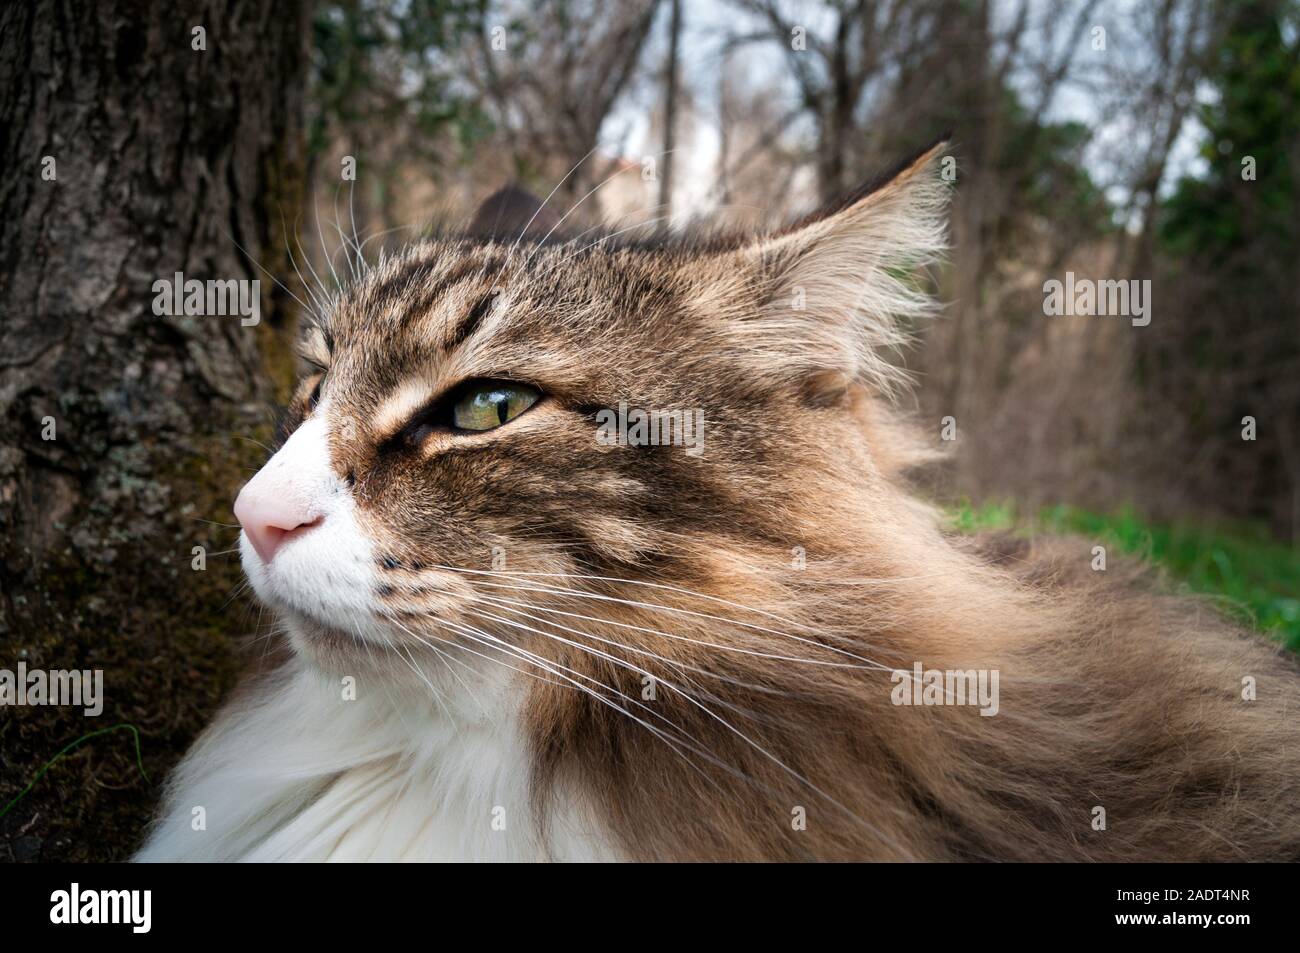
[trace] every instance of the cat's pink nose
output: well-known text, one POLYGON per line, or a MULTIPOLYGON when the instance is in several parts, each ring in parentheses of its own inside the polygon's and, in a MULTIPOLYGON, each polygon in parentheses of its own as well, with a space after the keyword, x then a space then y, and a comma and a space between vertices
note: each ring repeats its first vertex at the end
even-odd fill
POLYGON ((309 509, 273 481, 261 479, 260 473, 242 489, 234 505, 234 512, 250 542, 264 563, 269 564, 280 547, 288 538, 322 522, 323 517, 309 509))

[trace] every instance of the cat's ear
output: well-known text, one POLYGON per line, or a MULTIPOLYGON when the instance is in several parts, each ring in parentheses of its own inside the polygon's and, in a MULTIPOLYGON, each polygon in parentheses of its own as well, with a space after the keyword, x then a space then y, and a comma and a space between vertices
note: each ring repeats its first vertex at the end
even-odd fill
POLYGON ((482 202, 466 230, 469 235, 478 238, 512 242, 522 237, 545 237, 557 223, 556 212, 546 208, 540 199, 524 189, 511 185, 500 189, 482 202))
POLYGON ((742 332, 766 363, 766 371, 799 375, 812 396, 832 397, 852 380, 887 392, 906 378, 884 355, 906 343, 912 322, 934 309, 919 269, 940 257, 946 245, 949 186, 938 167, 948 141, 946 136, 842 200, 782 230, 751 242, 741 251, 758 276, 759 306, 745 316, 742 332))

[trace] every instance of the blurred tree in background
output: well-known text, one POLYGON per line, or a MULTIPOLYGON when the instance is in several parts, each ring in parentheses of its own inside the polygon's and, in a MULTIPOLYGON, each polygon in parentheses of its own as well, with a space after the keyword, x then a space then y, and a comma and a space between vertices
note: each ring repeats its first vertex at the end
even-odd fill
POLYGON ((641 54, 655 20, 659 0, 538 0, 526 4, 480 0, 342 0, 318 5, 313 21, 313 70, 309 96, 309 172, 313 190, 303 242, 340 245, 335 224, 390 245, 409 240, 434 219, 464 222, 477 201, 509 180, 548 192, 558 185, 557 202, 573 202, 617 166, 618 155, 597 153, 597 141, 615 104, 641 76, 641 54), (348 155, 358 162, 356 181, 341 178, 341 160, 348 155), (313 220, 319 214, 327 224, 318 231, 313 220))
MULTIPOLYGON (((1148 337, 1141 368, 1146 383, 1186 421, 1190 442, 1214 449, 1210 485, 1196 487, 1203 502, 1211 506, 1218 495, 1236 515, 1266 518, 1281 535, 1300 529, 1300 279, 1297 267, 1300 226, 1300 8, 1293 2, 1252 1, 1222 5, 1226 34, 1203 78, 1214 93, 1201 107, 1203 174, 1183 177, 1165 205, 1161 229, 1169 266, 1191 300, 1181 310, 1181 325, 1148 337), (1238 445, 1245 416, 1258 418, 1258 440, 1238 445)), ((1205 474, 1207 467, 1190 470, 1193 477, 1205 474)))
POLYGON ((431 182, 439 184, 460 156, 470 155, 490 128, 481 104, 465 87, 452 58, 453 51, 474 38, 482 5, 472 0, 416 0, 401 4, 368 0, 341 0, 317 5, 312 20, 312 64, 308 96, 308 175, 315 188, 313 216, 325 205, 327 221, 351 215, 358 198, 383 221, 396 220, 408 206, 405 173, 414 166, 431 182), (348 154, 366 167, 357 179, 342 179, 341 159, 348 154), (354 196, 354 181, 364 182, 363 195, 354 196), (340 200, 347 212, 336 211, 340 200))

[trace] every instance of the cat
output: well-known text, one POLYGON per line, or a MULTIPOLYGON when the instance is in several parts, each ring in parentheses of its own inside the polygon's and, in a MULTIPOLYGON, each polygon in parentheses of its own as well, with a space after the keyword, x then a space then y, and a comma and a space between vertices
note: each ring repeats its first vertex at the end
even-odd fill
POLYGON ((243 564, 254 591, 283 621, 283 646, 263 670, 249 676, 179 765, 138 860, 883 860, 1266 860, 1300 856, 1300 673, 1291 657, 1132 565, 1093 571, 1090 541, 956 536, 909 480, 936 453, 896 405, 906 376, 890 358, 932 303, 917 272, 944 252, 949 188, 939 173, 942 141, 839 202, 776 232, 712 238, 555 237, 560 220, 520 193, 494 197, 471 232, 418 243, 366 272, 305 335, 302 355, 311 366, 290 406, 284 443, 238 498, 243 564), (624 403, 652 414, 701 413, 709 437, 698 455, 667 442, 597 440, 597 416, 624 403))

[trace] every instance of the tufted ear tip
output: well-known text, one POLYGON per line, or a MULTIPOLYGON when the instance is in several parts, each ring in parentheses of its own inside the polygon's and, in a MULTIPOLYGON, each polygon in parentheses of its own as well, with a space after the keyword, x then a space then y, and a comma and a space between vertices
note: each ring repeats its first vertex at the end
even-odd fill
POLYGON ((947 209, 951 191, 947 176, 941 176, 935 168, 948 143, 944 136, 844 198, 779 231, 757 237, 741 253, 755 270, 763 294, 761 306, 743 322, 747 341, 780 354, 785 365, 806 372, 814 399, 835 400, 839 377, 819 373, 829 367, 885 393, 907 385, 907 374, 888 357, 905 345, 917 320, 934 311, 935 304, 918 272, 941 257, 947 245, 947 209))
POLYGON ((514 241, 520 238, 540 238, 549 233, 558 223, 558 218, 552 210, 545 208, 541 200, 526 190, 516 185, 507 185, 491 195, 480 204, 466 232, 470 236, 489 240, 514 241))
POLYGON ((856 188, 834 199, 782 229, 778 234, 783 235, 793 234, 818 223, 826 221, 853 209, 862 207, 870 200, 879 201, 914 184, 934 184, 934 177, 930 170, 949 148, 952 134, 945 132, 927 145, 862 183, 856 188))

